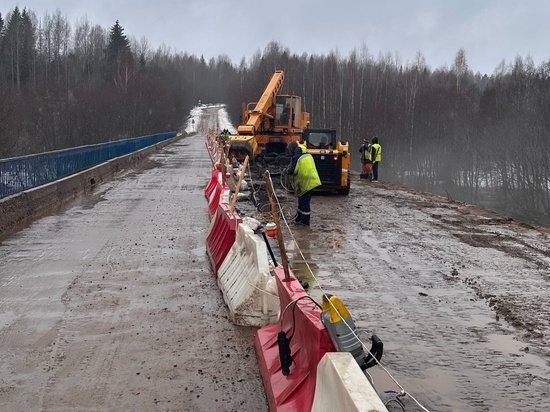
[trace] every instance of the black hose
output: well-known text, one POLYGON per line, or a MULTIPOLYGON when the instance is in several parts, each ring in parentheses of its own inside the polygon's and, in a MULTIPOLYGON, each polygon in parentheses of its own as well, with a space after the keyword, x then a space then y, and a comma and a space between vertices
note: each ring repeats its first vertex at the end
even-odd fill
POLYGON ((267 247, 273 262, 275 267, 279 266, 278 265, 278 264, 272 250, 268 240, 265 232, 263 231, 261 232, 267 247))

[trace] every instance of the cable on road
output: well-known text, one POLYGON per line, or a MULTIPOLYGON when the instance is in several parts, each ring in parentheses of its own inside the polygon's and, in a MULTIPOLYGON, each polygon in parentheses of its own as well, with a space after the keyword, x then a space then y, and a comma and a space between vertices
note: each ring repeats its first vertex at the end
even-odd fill
MULTIPOLYGON (((431 412, 426 408, 409 392, 404 389, 404 388, 380 362, 376 358, 365 344, 357 335, 345 321, 344 323, 356 339, 360 342, 364 349, 384 371, 388 376, 401 390, 396 397, 402 397, 406 395, 412 399, 424 412, 431 412)), ((295 238, 283 212, 283 209, 279 201, 277 194, 272 192, 283 220, 300 255, 311 276, 315 281, 323 296, 327 295, 318 278, 314 274, 310 266, 300 248, 295 238)), ((340 317, 342 320, 344 318, 328 298, 329 303, 340 317)), ((400 399, 396 403, 402 403, 400 399)), ((286 307, 293 303, 291 301, 286 307)), ((268 179, 272 179, 270 175, 268 179)), ((389 400, 394 402, 394 399, 389 400)))

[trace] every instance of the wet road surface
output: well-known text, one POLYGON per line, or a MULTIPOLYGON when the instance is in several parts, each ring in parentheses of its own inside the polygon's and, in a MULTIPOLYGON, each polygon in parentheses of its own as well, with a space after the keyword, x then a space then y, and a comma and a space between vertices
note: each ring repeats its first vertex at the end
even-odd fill
MULTIPOLYGON (((550 405, 550 246, 548 229, 530 227, 480 209, 437 196, 419 193, 384 183, 369 183, 354 176, 350 196, 319 194, 312 198, 312 226, 308 228, 290 226, 291 234, 287 229, 285 246, 295 273, 310 284, 310 293, 319 303, 323 292, 338 295, 347 306, 355 320, 362 341, 370 348, 370 334, 377 334, 385 344, 383 364, 400 384, 430 411, 549 411, 550 405)), ((383 399, 390 397, 383 391, 399 389, 379 367, 370 370, 375 386, 383 399)), ((284 208, 294 208, 296 201, 281 191, 279 196, 284 208)), ((407 411, 421 410, 410 398, 406 398, 407 411)))
POLYGON ((228 319, 228 312, 209 265, 205 250, 205 242, 209 221, 204 189, 211 173, 211 165, 205 147, 205 135, 184 138, 166 147, 138 169, 130 170, 114 181, 101 185, 91 196, 78 199, 63 212, 40 220, 0 244, 0 411, 257 411, 268 409, 253 347, 254 329, 234 326, 228 319))

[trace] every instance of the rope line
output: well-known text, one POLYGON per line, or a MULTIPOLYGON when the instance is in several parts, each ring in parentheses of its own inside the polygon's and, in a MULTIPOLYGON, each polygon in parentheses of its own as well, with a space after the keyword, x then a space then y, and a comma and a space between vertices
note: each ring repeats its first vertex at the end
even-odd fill
MULTIPOLYGON (((407 391, 404 388, 391 374, 375 357, 364 343, 350 327, 347 322, 343 322, 353 335, 361 344, 363 348, 386 373, 390 378, 402 391, 396 396, 401 396, 408 395, 424 412, 429 412, 429 410, 422 405, 418 400, 407 391)), ((282 207, 274 190, 272 194, 273 195, 285 225, 290 233, 292 239, 311 276, 315 281, 323 296, 327 295, 318 278, 314 274, 299 246, 286 219, 286 217, 282 211, 282 207)), ((342 320, 344 318, 330 300, 328 300, 329 303, 342 320)), ((271 176, 268 177, 271 181, 271 176)), ((292 302, 287 305, 288 307, 292 302)))

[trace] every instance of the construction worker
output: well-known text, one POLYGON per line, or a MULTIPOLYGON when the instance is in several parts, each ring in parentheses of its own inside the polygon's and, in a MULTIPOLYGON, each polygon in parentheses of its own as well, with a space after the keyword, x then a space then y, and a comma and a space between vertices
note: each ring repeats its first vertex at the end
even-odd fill
POLYGON ((313 157, 307 153, 303 153, 301 148, 295 140, 288 144, 287 148, 292 156, 292 161, 289 167, 287 168, 286 173, 294 176, 294 193, 298 198, 298 210, 294 221, 296 225, 310 226, 310 216, 311 212, 310 203, 313 189, 321 185, 321 182, 315 164, 313 157))
POLYGON ((302 154, 307 153, 307 148, 305 140, 300 140, 298 143, 298 147, 301 149, 302 153, 302 154))
POLYGON ((362 155, 361 158, 362 168, 362 172, 360 175, 361 179, 365 178, 366 179, 372 180, 372 170, 371 149, 371 145, 367 139, 365 139, 359 151, 362 155))
POLYGON ((378 137, 374 136, 372 140, 371 149, 371 159, 373 163, 372 171, 373 173, 373 182, 377 182, 378 180, 378 167, 382 157, 381 154, 382 150, 378 140, 378 137))

